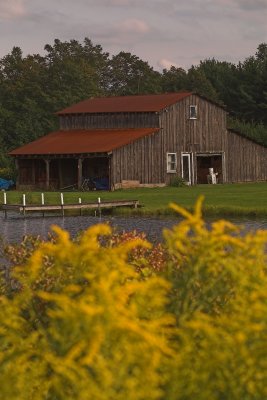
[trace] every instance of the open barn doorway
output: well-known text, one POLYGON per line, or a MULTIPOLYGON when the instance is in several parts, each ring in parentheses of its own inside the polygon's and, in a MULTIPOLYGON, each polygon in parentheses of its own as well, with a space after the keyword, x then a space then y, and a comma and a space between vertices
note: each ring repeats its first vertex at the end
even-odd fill
POLYGON ((101 190, 110 190, 110 163, 108 157, 93 157, 91 158, 84 159, 83 164, 83 179, 89 180, 92 189, 101 190))
POLYGON ((209 172, 212 167, 213 171, 216 175, 217 184, 218 183, 223 183, 224 179, 224 161, 223 154, 208 153, 209 154, 196 154, 197 166, 196 164, 197 170, 197 184, 205 184, 209 183, 209 172))
POLYGON ((65 189, 78 188, 84 190, 109 190, 110 185, 109 182, 109 157, 89 157, 84 159, 71 158, 61 159, 59 167, 60 184, 60 188, 65 189))

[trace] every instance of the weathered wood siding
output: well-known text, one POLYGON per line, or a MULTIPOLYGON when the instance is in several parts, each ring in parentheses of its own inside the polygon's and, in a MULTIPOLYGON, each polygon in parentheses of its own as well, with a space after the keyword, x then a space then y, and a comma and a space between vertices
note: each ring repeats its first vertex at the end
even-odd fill
POLYGON ((196 95, 192 95, 158 113, 117 113, 74 115, 60 116, 60 128, 65 130, 70 129, 103 129, 161 127, 159 132, 135 141, 126 146, 113 151, 111 162, 111 184, 117 184, 124 180, 133 181, 138 181, 142 184, 157 184, 164 183, 168 184, 175 175, 181 176, 181 153, 187 152, 192 154, 195 179, 193 183, 196 183, 197 169, 197 164, 196 160, 197 154, 210 153, 222 154, 222 158, 225 162, 224 169, 224 182, 238 182, 267 180, 267 149, 237 134, 227 131, 226 120, 227 113, 224 109, 196 95), (177 153, 177 174, 167 173, 167 153, 177 153), (190 104, 197 106, 197 119, 189 119, 190 104))
POLYGON ((113 151, 111 162, 111 181, 113 185, 122 182, 122 180, 134 180, 140 181, 141 184, 152 184, 165 183, 165 175, 166 165, 163 166, 163 158, 161 154, 162 142, 163 135, 161 131, 137 140, 125 146, 113 151))
MULTIPOLYGON (((177 175, 181 177, 181 152, 191 152, 194 156, 194 161, 196 152, 222 152, 226 147, 227 142, 226 119, 226 114, 225 110, 212 103, 207 101, 196 95, 192 95, 171 106, 160 114, 160 125, 165 133, 163 137, 163 144, 161 150, 161 157, 165 159, 164 179, 166 183, 169 183, 174 174, 166 172, 166 154, 174 152, 177 153, 177 175), (197 105, 197 119, 189 119, 189 111, 190 105, 197 105)), ((194 163, 195 170, 193 175, 196 176, 196 162, 194 163)))
POLYGON ((75 114, 60 116, 60 129, 66 130, 71 129, 99 129, 134 128, 159 127, 159 114, 152 112, 143 113, 114 113, 92 114, 75 114))
POLYGON ((169 107, 159 114, 159 123, 162 131, 138 140, 120 149, 114 150, 112 158, 112 183, 115 184, 125 180, 139 180, 141 184, 157 184, 164 183, 168 184, 175 175, 181 176, 181 152, 202 152, 206 151, 221 152, 227 140, 226 135, 226 112, 221 108, 194 95, 169 107), (177 153, 177 174, 167 173, 167 153, 177 153), (197 105, 198 109, 198 116, 197 120, 189 120, 189 105, 197 105))
POLYGON ((240 182, 263 181, 267 181, 267 148, 229 130, 228 135, 228 144, 226 150, 226 166, 227 182, 240 182))
MULTIPOLYGON (((258 181, 267 180, 267 149, 242 136, 227 130, 226 119, 227 114, 224 109, 196 95, 192 95, 170 107, 160 114, 160 125, 165 133, 163 136, 163 142, 160 156, 166 160, 166 156, 167 152, 176 152, 178 162, 177 175, 181 177, 181 152, 189 152, 193 154, 194 176, 196 180, 197 172, 196 154, 201 153, 221 153, 225 161, 225 171, 224 182, 235 182, 258 181), (197 105, 197 119, 189 119, 189 109, 190 105, 197 105)), ((165 166, 165 182, 168 183, 173 175, 167 172, 165 166)))

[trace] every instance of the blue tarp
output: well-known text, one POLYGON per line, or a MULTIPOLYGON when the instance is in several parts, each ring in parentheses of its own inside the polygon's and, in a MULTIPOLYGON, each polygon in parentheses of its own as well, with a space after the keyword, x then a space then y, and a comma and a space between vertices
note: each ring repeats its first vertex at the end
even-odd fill
POLYGON ((92 180, 94 184, 96 189, 99 190, 109 190, 109 182, 108 178, 96 178, 92 179, 92 180))
POLYGON ((14 184, 15 183, 11 180, 7 180, 0 178, 0 190, 7 190, 13 186, 14 184))

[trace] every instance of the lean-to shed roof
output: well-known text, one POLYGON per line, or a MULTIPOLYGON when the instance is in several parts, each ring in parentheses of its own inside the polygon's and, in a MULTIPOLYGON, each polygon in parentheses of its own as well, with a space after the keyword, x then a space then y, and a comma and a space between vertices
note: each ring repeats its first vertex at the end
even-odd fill
POLYGON ((11 156, 34 155, 51 155, 74 154, 105 153, 128 144, 138 139, 156 132, 160 130, 157 128, 143 128, 139 129, 121 129, 89 130, 72 130, 64 131, 62 130, 53 132, 34 141, 14 150, 9 153, 11 156))

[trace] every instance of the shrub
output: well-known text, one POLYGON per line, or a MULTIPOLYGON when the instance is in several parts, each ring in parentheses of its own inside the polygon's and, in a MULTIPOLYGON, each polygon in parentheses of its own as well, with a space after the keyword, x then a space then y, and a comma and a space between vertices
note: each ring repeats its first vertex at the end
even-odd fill
POLYGON ((14 168, 8 167, 4 167, 0 168, 0 178, 2 178, 8 180, 13 180, 13 182, 16 178, 16 171, 15 173, 14 168))
POLYGON ((178 337, 175 343, 177 356, 171 370, 171 377, 165 393, 166 399, 213 399, 217 400, 232 399, 260 400, 267 397, 267 336, 267 294, 266 257, 267 231, 243 233, 235 226, 226 221, 217 221, 207 227, 201 216, 201 203, 199 202, 193 215, 174 204, 173 208, 187 218, 171 231, 165 232, 169 252, 178 260, 169 267, 168 278, 173 284, 171 295, 171 309, 176 314, 178 337))
POLYGON ((23 267, 16 267, 13 274, 18 284, 14 293, 2 295, 0 305, 0 370, 1 398, 6 399, 134 399, 159 399, 161 395, 161 388, 165 378, 160 369, 173 354, 167 341, 172 333, 174 320, 166 312, 165 308, 168 283, 159 277, 153 276, 143 281, 138 274, 127 262, 129 252, 137 246, 149 247, 148 243, 139 239, 110 247, 102 247, 97 239, 99 235, 111 234, 108 226, 100 225, 89 229, 75 242, 71 241, 67 233, 55 227, 58 237, 56 241, 40 244, 23 267))
POLYGON ((63 230, 55 229, 58 237, 49 242, 30 242, 16 248, 9 247, 9 254, 16 265, 20 258, 24 265, 15 267, 12 275, 16 283, 14 289, 1 286, 0 311, 0 371, 1 399, 82 399, 177 400, 206 399, 261 400, 267 398, 267 282, 266 267, 267 231, 245 233, 227 221, 216 221, 208 227, 202 217, 200 199, 192 214, 176 205, 172 208, 184 216, 184 220, 171 230, 164 230, 165 243, 160 250, 156 250, 137 234, 113 234, 105 224, 91 228, 73 242, 63 230), (163 256, 159 268, 153 268, 153 259, 160 259, 161 249, 163 256))
POLYGON ((186 182, 185 181, 182 177, 178 176, 174 176, 173 178, 172 176, 169 186, 174 187, 184 187, 186 186, 186 182))
MULTIPOLYGON (((129 253, 128 257, 128 261, 142 276, 156 272, 163 271, 166 267, 169 257, 166 247, 161 243, 155 243, 148 248, 143 246, 138 246, 132 249, 129 253)), ((121 244, 130 242, 136 239, 146 240, 146 233, 139 233, 135 231, 130 232, 118 232, 120 233, 113 232, 112 235, 107 238, 105 245, 110 246, 117 246, 121 244)))

